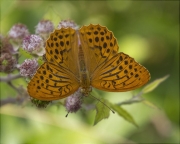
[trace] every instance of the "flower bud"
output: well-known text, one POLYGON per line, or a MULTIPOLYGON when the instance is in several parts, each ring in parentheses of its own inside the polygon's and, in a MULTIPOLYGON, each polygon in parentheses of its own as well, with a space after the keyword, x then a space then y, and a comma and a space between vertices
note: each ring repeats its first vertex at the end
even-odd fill
POLYGON ((6 53, 15 54, 16 53, 13 48, 13 45, 10 43, 8 38, 4 37, 0 37, 0 43, 1 41, 0 50, 0 55, 2 53, 6 53))
POLYGON ((23 39, 23 49, 29 52, 31 52, 40 56, 42 56, 45 52, 44 46, 44 42, 42 38, 40 36, 36 35, 32 35, 34 34, 27 36, 23 39))
POLYGON ((7 72, 8 73, 14 70, 17 64, 17 60, 9 53, 2 53, 0 57, 0 71, 3 72, 7 72))
POLYGON ((78 111, 81 107, 82 101, 82 94, 80 90, 80 87, 75 93, 70 96, 66 98, 65 105, 67 111, 71 113, 78 111))
POLYGON ((8 37, 9 35, 9 38, 13 41, 11 42, 15 45, 14 48, 16 52, 22 43, 23 39, 23 38, 29 35, 29 31, 26 26, 27 25, 22 24, 18 23, 20 24, 16 24, 10 29, 9 33, 8 37))
POLYGON ((74 21, 70 20, 62 20, 58 25, 57 29, 58 27, 58 29, 71 27, 73 29, 77 30, 79 27, 78 26, 74 21))
POLYGON ((29 77, 28 76, 32 77, 38 68, 38 64, 36 60, 37 59, 27 59, 19 66, 20 72, 20 74, 25 77, 29 77))
POLYGON ((35 33, 38 35, 39 35, 45 40, 49 37, 50 33, 54 30, 54 26, 52 22, 49 20, 41 20, 36 27, 35 33))

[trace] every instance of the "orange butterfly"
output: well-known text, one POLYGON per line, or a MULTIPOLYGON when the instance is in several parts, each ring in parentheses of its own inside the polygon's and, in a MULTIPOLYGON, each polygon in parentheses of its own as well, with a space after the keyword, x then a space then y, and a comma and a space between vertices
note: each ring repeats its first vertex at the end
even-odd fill
POLYGON ((42 64, 33 77, 28 85, 28 92, 31 97, 41 100, 45 100, 49 101, 64 98, 71 95, 80 88, 82 93, 86 96, 91 92, 91 86, 101 90, 112 92, 120 92, 132 90, 138 88, 142 86, 148 82, 150 78, 150 74, 148 70, 144 67, 138 63, 132 58, 122 52, 118 53, 118 46, 117 41, 112 32, 105 27, 98 25, 94 25, 90 24, 89 26, 82 26, 79 30, 75 30, 71 28, 62 28, 59 30, 55 30, 50 36, 46 43, 46 52, 45 56, 47 61, 42 64))

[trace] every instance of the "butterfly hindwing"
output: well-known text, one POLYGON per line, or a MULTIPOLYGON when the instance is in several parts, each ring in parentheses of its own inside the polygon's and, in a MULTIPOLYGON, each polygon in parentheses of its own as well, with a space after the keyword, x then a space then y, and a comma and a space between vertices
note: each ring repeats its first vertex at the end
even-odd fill
POLYGON ((106 91, 119 92, 132 90, 140 87, 149 81, 150 77, 150 75, 147 69, 141 65, 137 63, 134 59, 123 53, 118 53, 112 58, 104 65, 103 65, 96 75, 92 78, 91 85, 96 88, 99 89, 106 91))
POLYGON ((42 64, 33 77, 28 85, 28 94, 34 98, 41 100, 55 100, 63 98, 68 96, 75 92, 79 87, 79 83, 77 79, 70 73, 62 68, 58 67, 55 65, 45 62, 46 63, 42 64))

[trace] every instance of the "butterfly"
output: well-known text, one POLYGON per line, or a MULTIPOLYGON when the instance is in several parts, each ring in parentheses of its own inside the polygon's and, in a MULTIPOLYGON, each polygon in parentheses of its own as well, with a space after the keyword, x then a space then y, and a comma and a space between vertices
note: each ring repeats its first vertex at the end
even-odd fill
POLYGON ((91 24, 88 26, 82 26, 79 30, 75 30, 69 27, 55 30, 50 35, 46 42, 46 52, 45 56, 46 60, 39 68, 30 81, 27 87, 28 92, 31 97, 41 100, 49 101, 54 100, 61 99, 69 96, 74 93, 80 88, 83 95, 88 96, 91 91, 91 87, 97 88, 97 89, 110 92, 121 92, 133 90, 138 88, 142 86, 148 82, 150 78, 150 74, 148 70, 137 62, 132 58, 126 54, 122 52, 118 53, 119 47, 117 41, 112 32, 105 27, 100 25, 95 25, 91 24))

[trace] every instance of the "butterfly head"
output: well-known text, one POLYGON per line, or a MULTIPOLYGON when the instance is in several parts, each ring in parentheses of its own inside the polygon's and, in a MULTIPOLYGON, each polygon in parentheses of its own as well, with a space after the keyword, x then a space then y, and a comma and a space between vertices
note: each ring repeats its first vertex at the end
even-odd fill
POLYGON ((82 94, 85 96, 88 96, 91 91, 92 91, 92 87, 91 86, 89 87, 83 87, 80 89, 82 94))

